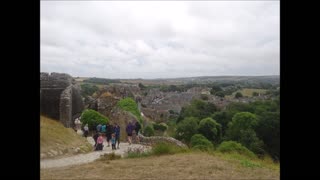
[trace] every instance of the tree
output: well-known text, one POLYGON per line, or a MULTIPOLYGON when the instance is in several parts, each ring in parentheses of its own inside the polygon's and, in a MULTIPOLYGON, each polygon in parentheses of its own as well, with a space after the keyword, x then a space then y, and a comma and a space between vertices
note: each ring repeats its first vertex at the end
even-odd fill
POLYGON ((228 127, 226 135, 227 140, 231 140, 239 142, 246 147, 256 153, 263 153, 263 148, 262 150, 263 142, 256 136, 256 132, 254 130, 258 123, 256 115, 253 114, 248 112, 241 112, 234 115, 231 122, 228 125, 228 127))
POLYGON ((235 95, 235 98, 239 98, 243 97, 242 93, 241 92, 237 92, 235 95))
POLYGON ((106 124, 109 120, 108 118, 98 112, 91 109, 86 109, 86 110, 82 112, 81 119, 81 121, 83 125, 88 124, 90 130, 91 129, 95 129, 95 127, 99 124, 106 124))
POLYGON ((95 85, 92 85, 88 84, 84 83, 86 84, 82 84, 81 87, 81 92, 82 96, 87 97, 85 96, 90 96, 94 93, 100 89, 95 85))
POLYGON ((212 103, 203 101, 198 99, 196 99, 192 101, 191 104, 186 106, 182 107, 178 120, 178 122, 187 117, 197 117, 198 119, 202 119, 207 117, 211 117, 213 113, 214 113, 218 110, 216 106, 212 103))
POLYGON ((230 115, 225 111, 221 111, 223 112, 217 112, 213 114, 212 118, 216 120, 218 124, 219 123, 221 126, 221 135, 224 136, 229 122, 232 120, 232 116, 228 116, 230 115))
POLYGON ((220 141, 221 137, 221 125, 211 118, 205 118, 200 121, 199 126, 198 132, 205 136, 205 137, 211 141, 218 143, 220 141))
POLYGON ((137 103, 131 98, 125 98, 118 101, 117 106, 121 108, 122 110, 130 112, 135 116, 136 116, 140 123, 141 124, 142 124, 142 120, 140 111, 139 111, 137 103))
POLYGON ((264 141, 266 151, 275 159, 281 160, 280 159, 280 116, 279 112, 264 112, 260 117, 258 121, 258 124, 256 128, 256 132, 258 137, 264 141))
POLYGON ((191 137, 198 132, 198 119, 194 117, 187 117, 187 118, 182 120, 182 121, 177 124, 176 135, 175 135, 178 140, 183 140, 185 142, 190 142, 191 137))
POLYGON ((144 90, 146 87, 141 83, 138 84, 138 85, 141 90, 144 90))
POLYGON ((213 85, 211 90, 210 91, 210 92, 213 96, 216 92, 223 91, 221 87, 216 85, 213 85))
POLYGON ((224 95, 223 91, 218 91, 220 92, 216 92, 215 95, 219 97, 223 97, 221 98, 225 97, 225 93, 224 95))

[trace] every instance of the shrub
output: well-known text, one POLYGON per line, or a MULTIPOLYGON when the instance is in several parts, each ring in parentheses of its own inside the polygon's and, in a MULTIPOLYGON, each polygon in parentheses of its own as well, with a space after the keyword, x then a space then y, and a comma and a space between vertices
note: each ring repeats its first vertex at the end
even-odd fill
POLYGON ((184 152, 187 152, 187 149, 182 148, 172 144, 164 143, 157 143, 157 144, 153 146, 152 150, 152 154, 155 155, 159 155, 172 154, 184 152))
POLYGON ((152 125, 149 125, 145 127, 144 131, 144 135, 148 137, 155 135, 154 134, 154 130, 152 125))
POLYGON ((223 142, 218 146, 217 151, 225 153, 227 152, 228 153, 235 152, 240 154, 245 155, 252 158, 255 157, 256 157, 255 154, 245 147, 241 145, 241 144, 234 141, 225 141, 223 142))
POLYGON ((154 130, 156 130, 163 131, 163 132, 167 130, 168 128, 168 127, 165 123, 155 124, 157 123, 153 124, 154 130))
POLYGON ((106 124, 109 120, 109 119, 98 112, 94 110, 90 109, 86 109, 86 110, 82 112, 81 119, 81 121, 83 125, 88 124, 90 130, 91 129, 95 129, 95 127, 99 124, 106 124))
POLYGON ((117 103, 117 106, 121 108, 122 110, 130 112, 135 116, 136 116, 140 123, 141 124, 142 124, 142 120, 141 115, 139 111, 138 107, 135 101, 131 98, 125 98, 121 100, 117 103))
POLYGON ((191 137, 191 143, 190 143, 192 148, 194 149, 198 149, 206 151, 208 150, 212 150, 213 149, 213 145, 207 138, 200 134, 196 134, 191 137))

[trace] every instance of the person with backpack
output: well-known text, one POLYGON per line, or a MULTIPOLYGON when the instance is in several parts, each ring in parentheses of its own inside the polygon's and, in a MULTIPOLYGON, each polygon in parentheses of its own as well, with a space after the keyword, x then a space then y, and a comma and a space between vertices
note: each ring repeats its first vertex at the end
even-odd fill
POLYGON ((101 126, 101 132, 104 136, 106 132, 106 125, 105 124, 101 126))

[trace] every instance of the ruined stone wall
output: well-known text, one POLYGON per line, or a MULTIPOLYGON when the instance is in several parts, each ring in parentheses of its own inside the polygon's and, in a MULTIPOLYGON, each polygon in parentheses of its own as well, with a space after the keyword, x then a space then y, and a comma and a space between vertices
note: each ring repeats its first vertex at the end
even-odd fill
POLYGON ((140 134, 139 133, 140 144, 151 145, 153 145, 161 142, 168 143, 175 145, 176 145, 183 148, 187 148, 187 146, 183 143, 182 142, 175 139, 171 137, 156 136, 146 137, 140 134))
POLYGON ((70 128, 68 127, 73 127, 72 116, 72 86, 68 86, 61 94, 60 101, 60 106, 59 104, 60 110, 60 118, 59 116, 60 121, 65 127, 70 128))
POLYGON ((49 117, 60 121, 67 127, 73 127, 73 120, 75 116, 79 116, 84 108, 83 100, 80 94, 80 87, 76 83, 74 79, 70 75, 63 73, 40 73, 40 113, 49 117))

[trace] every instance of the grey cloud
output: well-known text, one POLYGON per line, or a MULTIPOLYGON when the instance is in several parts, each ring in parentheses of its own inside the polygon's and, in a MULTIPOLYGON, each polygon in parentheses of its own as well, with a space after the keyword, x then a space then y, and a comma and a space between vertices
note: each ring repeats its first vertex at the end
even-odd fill
POLYGON ((238 2, 234 1, 170 2, 166 1, 160 2, 125 2, 103 1, 94 2, 82 1, 75 2, 65 1, 41 1, 41 71, 70 73, 74 76, 84 76, 114 78, 162 78, 209 75, 268 75, 279 74, 279 1, 266 2, 242 1, 238 2))

